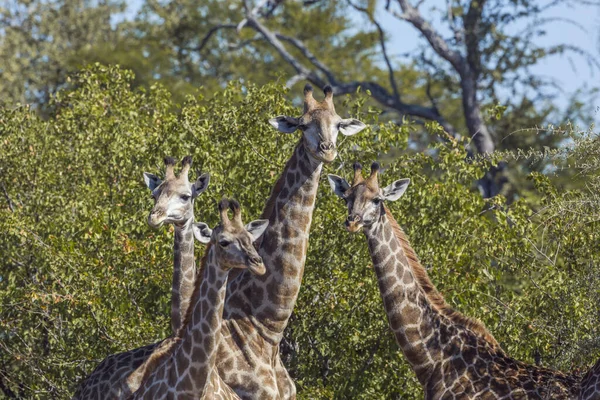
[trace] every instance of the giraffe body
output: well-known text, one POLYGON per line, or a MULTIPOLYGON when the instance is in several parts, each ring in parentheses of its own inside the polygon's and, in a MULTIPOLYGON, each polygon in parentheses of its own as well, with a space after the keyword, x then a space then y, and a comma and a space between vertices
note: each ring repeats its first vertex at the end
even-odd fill
POLYGON ((196 237, 206 243, 210 243, 203 264, 203 278, 198 280, 192 297, 192 307, 185 318, 185 322, 175 339, 170 342, 168 348, 154 353, 150 358, 143 382, 131 398, 136 399, 166 399, 175 398, 198 399, 240 399, 233 390, 221 379, 215 366, 217 350, 221 340, 222 315, 228 274, 232 268, 247 268, 257 274, 263 274, 265 270, 264 264, 252 244, 264 231, 269 221, 255 221, 243 227, 238 204, 224 200, 220 203, 221 223, 213 232, 204 224, 197 225, 196 237), (227 213, 228 204, 234 213, 234 220, 229 220, 227 213))
POLYGON ((383 200, 397 200, 408 186, 408 180, 400 180, 381 190, 377 182, 378 165, 374 164, 371 175, 367 180, 362 178, 360 165, 355 164, 355 178, 352 186, 339 177, 330 174, 329 178, 333 191, 346 200, 349 212, 346 225, 350 232, 363 231, 367 240, 389 324, 402 351, 422 385, 427 400, 448 399, 578 399, 579 381, 573 376, 569 376, 560 372, 527 364, 514 360, 505 354, 493 337, 480 322, 467 318, 450 307, 433 285, 409 243, 407 237, 384 205, 383 200))
MULTIPOLYGON (((117 399, 127 399, 139 386, 139 380, 136 386, 130 388, 127 379, 130 375, 144 364, 155 350, 159 348, 166 339, 159 342, 154 343, 121 353, 113 354, 104 359, 85 380, 81 383, 73 397, 73 400, 94 400, 117 399)), ((132 377, 135 385, 136 377, 132 377)), ((137 378, 141 378, 140 374, 137 378)))

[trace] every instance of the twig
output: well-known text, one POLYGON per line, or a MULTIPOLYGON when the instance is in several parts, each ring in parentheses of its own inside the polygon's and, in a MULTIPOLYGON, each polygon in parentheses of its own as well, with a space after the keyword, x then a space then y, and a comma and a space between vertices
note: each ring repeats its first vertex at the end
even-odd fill
POLYGON ((6 199, 11 212, 14 212, 14 208, 13 203, 9 195, 3 182, 2 181, 1 185, 6 199))

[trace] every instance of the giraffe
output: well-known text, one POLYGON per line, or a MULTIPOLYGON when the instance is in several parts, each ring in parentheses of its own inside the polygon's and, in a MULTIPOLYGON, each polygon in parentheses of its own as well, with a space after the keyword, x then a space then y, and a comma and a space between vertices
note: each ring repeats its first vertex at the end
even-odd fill
POLYGON ((328 175, 333 192, 345 200, 349 213, 345 223, 348 232, 363 231, 367 240, 389 324, 402 351, 422 386, 427 399, 576 399, 579 392, 579 383, 576 377, 552 370, 523 363, 507 356, 493 337, 480 322, 466 317, 449 306, 430 280, 425 269, 420 263, 406 236, 385 205, 383 201, 394 201, 401 197, 409 184, 409 179, 398 180, 380 190, 377 177, 380 166, 376 163, 372 165, 371 174, 367 179, 363 179, 360 164, 356 163, 354 167, 354 177, 352 186, 340 176, 328 175))
MULTIPOLYGON (((194 208, 194 199, 208 187, 210 178, 209 174, 202 174, 191 184, 188 179, 188 174, 192 164, 192 156, 185 156, 181 162, 181 171, 178 177, 174 174, 175 159, 169 156, 164 159, 166 169, 164 181, 151 173, 144 173, 144 181, 151 192, 155 204, 148 218, 148 224, 155 229, 165 224, 173 224, 175 228, 174 241, 174 268, 172 289, 171 322, 173 335, 180 329, 182 318, 188 309, 196 275, 193 240, 194 208)), ((114 399, 126 397, 138 387, 143 371, 144 362, 155 349, 169 345, 167 340, 109 356, 99 364, 93 372, 83 381, 73 399, 114 399)))
POLYGON ((229 280, 224 311, 223 341, 218 351, 218 369, 221 376, 236 392, 242 399, 292 399, 296 397, 295 385, 279 357, 279 345, 296 301, 304 270, 310 228, 320 176, 323 164, 332 162, 337 154, 336 142, 339 131, 344 135, 353 135, 365 128, 365 124, 355 119, 343 119, 335 112, 332 87, 328 86, 324 88, 325 99, 320 102, 314 99, 312 85, 306 85, 304 89, 304 113, 299 117, 279 116, 270 120, 270 124, 284 134, 302 131, 302 136, 273 189, 260 218, 269 219, 269 225, 259 244, 259 252, 266 266, 266 272, 263 276, 252 275, 247 271, 233 271, 229 280))
POLYGON ((174 174, 175 159, 171 157, 165 157, 166 172, 164 182, 154 174, 144 172, 145 183, 152 193, 154 201, 154 206, 148 218, 148 224, 154 228, 159 228, 163 225, 170 224, 174 225, 174 269, 172 287, 171 314, 171 323, 173 334, 177 332, 180 327, 189 305, 196 275, 194 252, 193 233, 192 229, 194 222, 194 199, 207 188, 210 180, 210 175, 206 173, 199 176, 195 182, 189 183, 188 174, 192 164, 192 156, 185 156, 181 162, 181 171, 178 177, 174 174))
POLYGON ((600 360, 598 360, 594 366, 589 370, 587 374, 583 377, 581 385, 581 391, 580 400, 600 400, 600 360))
POLYGON ((193 306, 189 308, 182 327, 168 348, 154 354, 150 357, 146 375, 141 386, 133 395, 132 399, 160 399, 175 398, 198 399, 240 399, 233 390, 222 381, 215 367, 217 349, 221 338, 221 321, 224 303, 226 284, 230 270, 238 268, 246 269, 257 275, 263 275, 266 270, 262 260, 252 243, 262 235, 268 224, 268 220, 256 220, 244 226, 239 205, 236 201, 223 199, 219 204, 220 223, 213 231, 204 223, 194 224, 194 235, 199 241, 208 245, 203 261, 203 278, 197 280, 192 297, 193 306), (228 219, 228 206, 233 214, 233 219, 228 219))

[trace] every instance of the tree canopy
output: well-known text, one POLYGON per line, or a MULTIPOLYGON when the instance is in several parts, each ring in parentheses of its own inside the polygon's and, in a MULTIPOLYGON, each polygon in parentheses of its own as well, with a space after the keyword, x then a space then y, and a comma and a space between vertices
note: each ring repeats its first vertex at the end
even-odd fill
MULTIPOLYGON (((337 94, 354 94, 358 86, 371 94, 367 103, 381 111, 381 121, 410 122, 415 128, 410 134, 411 149, 424 151, 434 139, 422 125, 437 120, 450 134, 473 138, 467 147, 472 152, 486 153, 494 149, 509 150, 533 147, 538 150, 560 147, 562 138, 546 130, 547 124, 560 125, 569 120, 589 124, 596 92, 594 87, 574 93, 565 110, 556 103, 558 91, 553 81, 532 71, 534 66, 557 56, 575 56, 575 63, 588 63, 593 71, 598 69, 598 62, 591 50, 572 43, 548 42, 545 38, 548 29, 578 22, 552 17, 555 7, 578 7, 582 0, 560 0, 545 4, 527 1, 452 1, 444 7, 436 2, 349 0, 335 2, 319 1, 181 1, 143 1, 138 11, 124 15, 126 3, 121 1, 45 0, 11 0, 0 12, 4 28, 0 30, 1 96, 3 104, 31 104, 44 115, 51 94, 67 84, 66 77, 91 62, 120 65, 135 72, 133 85, 148 88, 159 82, 171 93, 174 104, 181 104, 201 86, 204 96, 210 97, 233 80, 261 84, 278 81, 293 89, 288 95, 296 100, 304 81, 308 80, 322 87, 326 83, 332 84, 337 94), (390 27, 382 22, 384 16, 414 28, 421 37, 421 45, 415 53, 401 59, 394 50, 390 27)), ((535 163, 517 163, 507 170, 504 163, 491 169, 479 183, 482 193, 487 197, 499 191, 511 201, 533 191, 532 182, 524 179, 530 171, 544 171, 548 160, 542 159, 535 163)))
MULTIPOLYGON (((45 119, 26 106, 0 108, 0 190, 0 252, 0 390, 8 398, 68 398, 82 378, 109 354, 157 341, 169 335, 169 282, 172 271, 172 232, 150 230, 145 219, 152 205, 141 175, 144 171, 160 173, 163 157, 193 155, 195 169, 211 173, 211 185, 196 202, 196 219, 213 225, 218 221, 214 203, 224 195, 239 199, 247 219, 258 217, 276 179, 299 137, 277 133, 266 121, 275 115, 299 113, 281 84, 232 83, 208 96, 196 92, 177 105, 162 84, 134 88, 135 77, 129 70, 95 65, 78 72, 51 101, 45 119)), ((464 139, 448 139, 439 126, 427 123, 428 134, 446 137, 420 152, 407 151, 410 132, 420 128, 409 123, 399 125, 384 119, 362 91, 356 96, 336 96, 348 114, 369 124, 363 132, 339 142, 339 158, 324 171, 349 176, 354 160, 367 164, 377 159, 383 164, 382 185, 406 176, 412 181, 403 199, 389 205, 441 293, 454 308, 483 321, 508 353, 518 359, 567 371, 588 368, 600 355, 600 294, 598 288, 600 241, 598 222, 598 158, 600 142, 596 133, 569 133, 569 147, 546 154, 534 152, 518 155, 530 162, 552 155, 554 172, 564 167, 577 172, 572 176, 589 184, 568 190, 557 185, 550 172, 529 176, 537 194, 508 204, 502 196, 484 199, 472 184, 494 160, 467 159, 464 139)), ((302 398, 417 398, 421 390, 389 331, 364 237, 343 232, 345 208, 330 190, 323 175, 314 215, 304 279, 294 314, 281 349, 302 398)), ((497 156, 512 163, 508 155, 497 156)))

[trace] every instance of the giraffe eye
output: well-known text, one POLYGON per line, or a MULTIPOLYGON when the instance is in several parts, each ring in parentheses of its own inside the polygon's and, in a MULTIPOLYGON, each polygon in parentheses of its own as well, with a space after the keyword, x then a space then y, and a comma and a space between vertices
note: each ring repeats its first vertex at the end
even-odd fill
POLYGON ((181 195, 180 197, 182 200, 187 202, 191 197, 192 196, 186 195, 181 195))
POLYGON ((230 243, 231 245, 231 242, 226 240, 222 240, 218 242, 221 247, 227 247, 230 243))
POLYGON ((382 199, 380 198, 375 198, 374 200, 373 198, 373 202, 375 205, 379 205, 381 203, 382 199))

